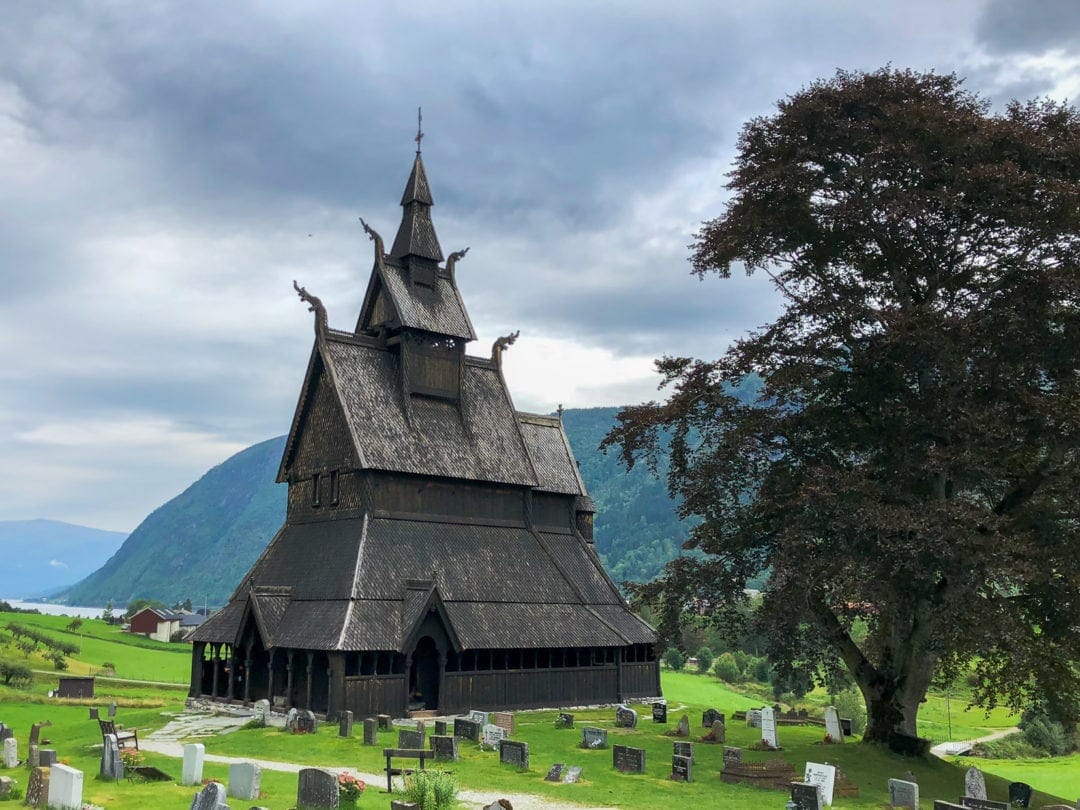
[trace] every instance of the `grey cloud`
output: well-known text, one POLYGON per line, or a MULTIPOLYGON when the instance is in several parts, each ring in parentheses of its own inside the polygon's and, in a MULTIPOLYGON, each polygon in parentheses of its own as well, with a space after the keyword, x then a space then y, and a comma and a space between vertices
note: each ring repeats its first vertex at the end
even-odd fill
POLYGON ((978 39, 993 54, 1041 54, 1054 49, 1075 49, 1080 43, 1080 4, 1072 0, 988 0, 977 21, 976 32, 978 39))

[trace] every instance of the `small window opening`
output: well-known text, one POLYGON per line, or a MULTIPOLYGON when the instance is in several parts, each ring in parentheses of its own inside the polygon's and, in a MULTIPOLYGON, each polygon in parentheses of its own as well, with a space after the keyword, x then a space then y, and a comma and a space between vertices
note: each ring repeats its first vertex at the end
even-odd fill
POLYGON ((314 473, 312 476, 312 506, 317 507, 321 505, 321 479, 322 477, 320 473, 314 473))
POLYGON ((339 504, 340 495, 339 474, 337 470, 335 470, 330 472, 330 504, 335 506, 339 504))

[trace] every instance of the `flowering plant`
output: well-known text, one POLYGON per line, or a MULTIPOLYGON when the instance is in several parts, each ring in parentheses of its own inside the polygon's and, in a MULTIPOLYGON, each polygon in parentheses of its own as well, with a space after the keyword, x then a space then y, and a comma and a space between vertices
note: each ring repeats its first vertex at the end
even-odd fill
POLYGON ((131 769, 142 766, 144 762, 144 757, 140 751, 136 749, 135 750, 124 748, 119 751, 121 760, 125 767, 131 769))
POLYGON ((831 744, 835 742, 831 734, 826 733, 823 740, 825 744, 831 744))
POLYGON ((354 801, 358 800, 366 787, 365 782, 358 778, 348 773, 342 772, 338 776, 339 797, 354 801))

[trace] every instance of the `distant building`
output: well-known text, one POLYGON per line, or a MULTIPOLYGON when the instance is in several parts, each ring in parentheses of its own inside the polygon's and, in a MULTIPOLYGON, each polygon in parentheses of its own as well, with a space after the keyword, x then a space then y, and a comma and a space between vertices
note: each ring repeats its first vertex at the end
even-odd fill
POLYGON ((193 631, 205 621, 205 616, 185 610, 171 610, 160 608, 146 607, 132 616, 129 623, 128 632, 139 634, 159 641, 168 642, 173 640, 175 634, 180 633, 185 640, 193 631))
POLYGON ((376 232, 374 266, 355 331, 330 329, 320 300, 297 288, 316 316, 315 342, 277 479, 288 484, 287 520, 234 592, 228 604, 195 631, 190 695, 247 702, 269 697, 276 706, 294 706, 332 715, 347 708, 360 718, 382 713, 586 705, 661 694, 654 630, 632 612, 600 564, 593 545, 594 503, 585 491, 560 418, 515 412, 501 369, 501 355, 517 335, 499 338, 488 357, 466 355, 466 345, 476 337, 456 283, 455 266, 463 251, 444 259, 431 219, 432 198, 419 150, 401 202, 404 215, 389 253, 376 232))

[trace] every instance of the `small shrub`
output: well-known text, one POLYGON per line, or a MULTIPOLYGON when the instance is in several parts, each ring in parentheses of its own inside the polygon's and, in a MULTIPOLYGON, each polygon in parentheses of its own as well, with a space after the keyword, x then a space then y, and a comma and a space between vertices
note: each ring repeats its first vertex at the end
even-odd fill
POLYGON ((759 683, 769 683, 771 670, 771 666, 767 658, 762 657, 760 658, 752 658, 747 667, 743 670, 748 678, 759 683))
POLYGON ((971 751, 973 755, 982 757, 1000 759, 1024 759, 1045 757, 1046 753, 1032 746, 1025 738, 1024 733, 1014 733, 998 739, 976 744, 971 751))
POLYGON ((667 667, 673 671, 678 671, 682 670, 686 663, 686 657, 677 647, 669 647, 663 654, 662 661, 667 667))
POLYGON ((366 788, 366 784, 358 778, 345 772, 338 774, 338 780, 339 798, 352 802, 358 801, 361 795, 366 788))
POLYGON ((1025 719, 1022 732, 1025 740, 1034 748, 1041 750, 1052 756, 1062 756, 1068 751, 1068 740, 1064 729, 1061 723, 1051 720, 1044 715, 1025 719))
POLYGON ((417 804, 417 810, 453 810, 459 788, 455 779, 451 774, 434 771, 419 770, 405 778, 402 800, 417 804))
POLYGON ((709 647, 701 647, 696 654, 698 671, 704 673, 708 673, 712 666, 714 659, 713 653, 709 647))
POLYGON ((856 688, 852 687, 840 692, 836 695, 833 704, 837 710, 840 717, 851 719, 853 734, 862 735, 866 727, 866 713, 865 704, 861 693, 856 688))
POLYGON ((713 673, 719 679, 728 683, 738 683, 741 679, 741 673, 739 669, 735 658, 732 653, 727 652, 720 655, 716 660, 713 667, 713 673))

